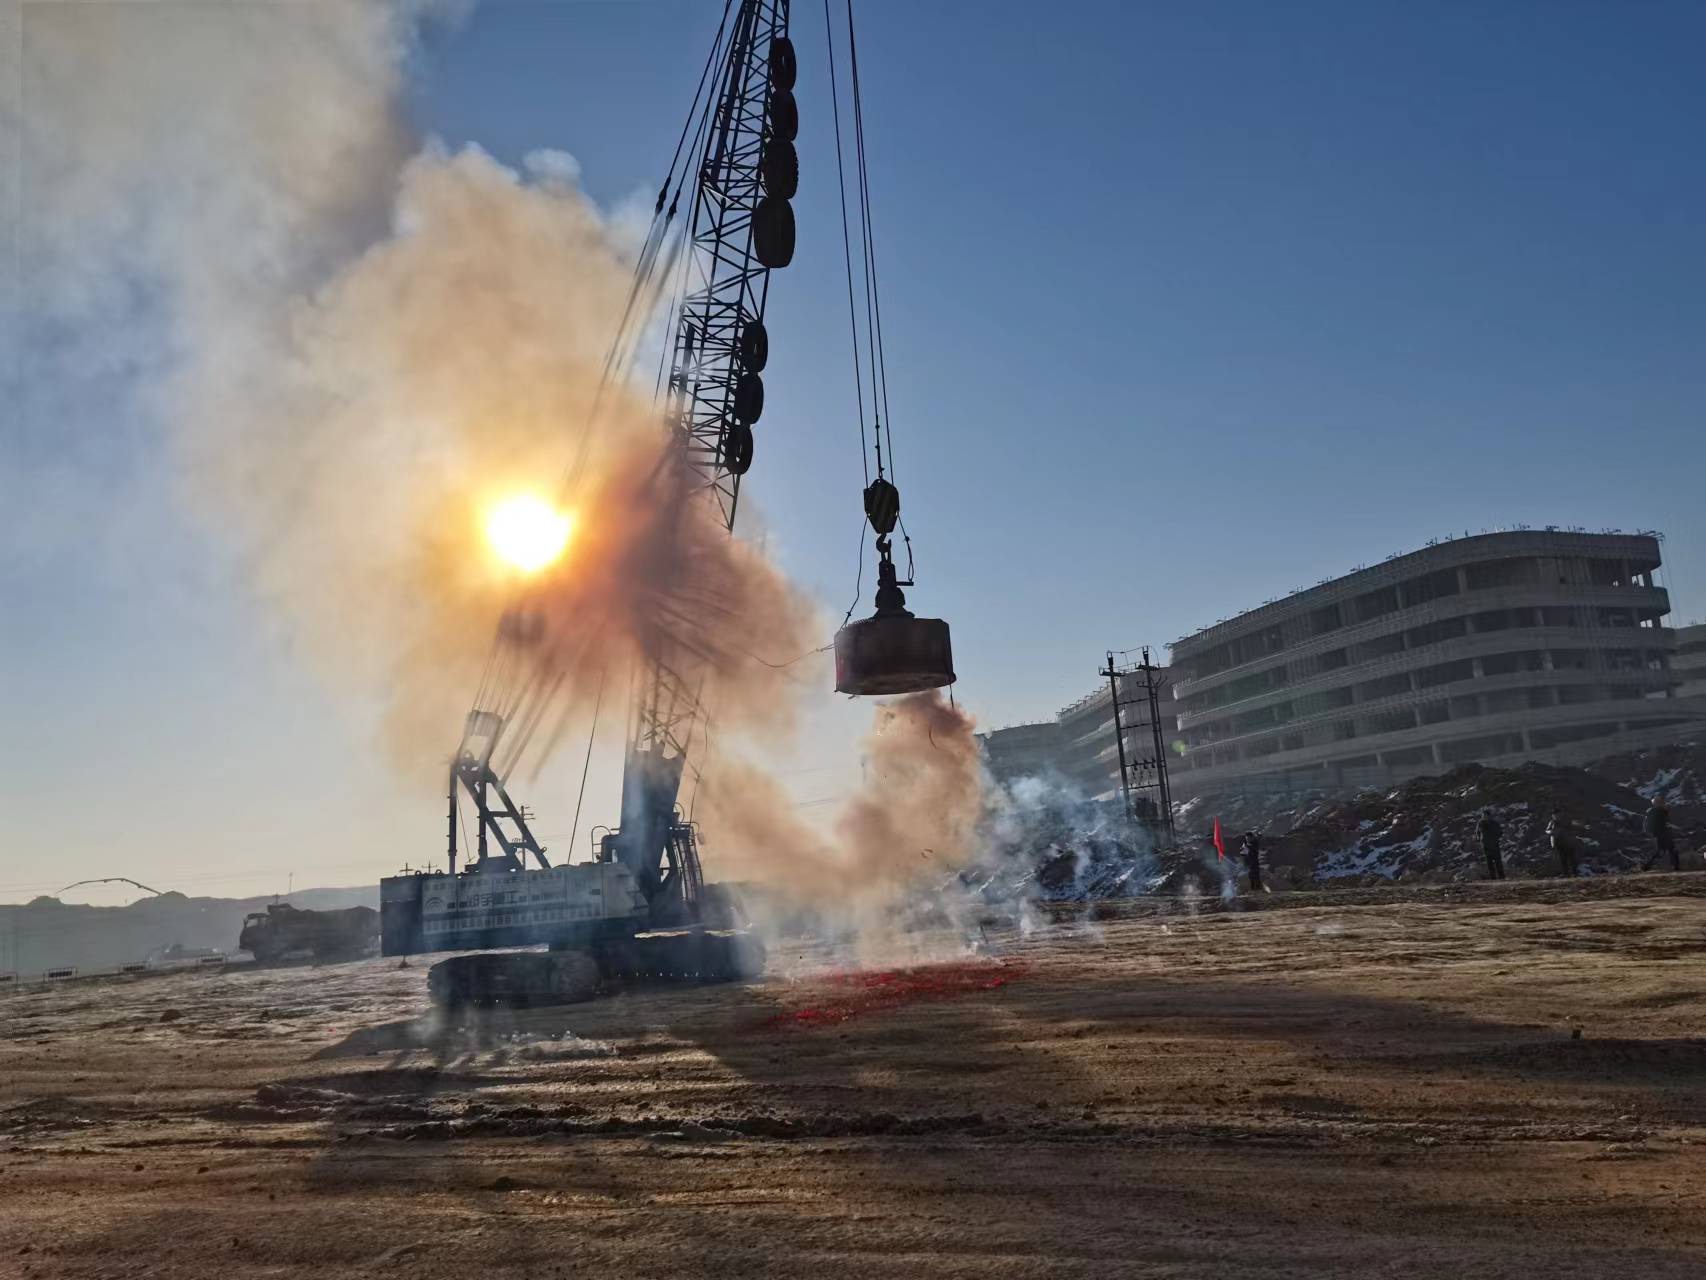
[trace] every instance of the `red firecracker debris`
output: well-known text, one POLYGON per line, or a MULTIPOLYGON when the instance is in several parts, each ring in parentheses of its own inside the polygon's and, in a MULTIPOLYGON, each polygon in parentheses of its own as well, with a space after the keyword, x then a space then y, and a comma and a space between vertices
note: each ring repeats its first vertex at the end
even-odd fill
POLYGON ((1028 968, 1020 962, 981 961, 934 965, 906 969, 833 973, 813 982, 820 998, 805 1007, 778 1014, 759 1024, 765 1029, 838 1025, 860 1015, 922 1000, 944 999, 996 989, 1023 975, 1028 968))

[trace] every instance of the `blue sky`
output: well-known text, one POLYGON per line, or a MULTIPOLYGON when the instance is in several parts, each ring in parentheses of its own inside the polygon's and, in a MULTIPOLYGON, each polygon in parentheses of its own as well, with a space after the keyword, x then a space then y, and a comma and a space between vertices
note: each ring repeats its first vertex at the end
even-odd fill
MULTIPOLYGON (((1706 16, 1697 4, 1219 4, 1195 5, 865 4, 859 14, 897 441, 922 574, 917 600, 955 623, 967 699, 997 722, 1037 716, 1082 691, 1103 647, 1164 642, 1276 594, 1447 533, 1518 523, 1663 528, 1678 610, 1693 617, 1706 605, 1706 522, 1688 479, 1706 458, 1706 244, 1706 173, 1697 162, 1706 91, 1696 60, 1706 16)), ((681 78, 704 47, 714 5, 494 5, 430 54, 417 108, 429 129, 513 159, 540 145, 570 149, 599 200, 650 189, 681 112, 681 78)), ((793 17, 802 59, 801 256, 774 284, 770 398, 752 483, 793 571, 831 600, 848 593, 848 531, 822 516, 835 484, 850 517, 853 413, 819 6, 805 3, 793 17)))
MULTIPOLYGON (((1694 3, 978 4, 894 1, 860 6, 860 45, 899 473, 920 576, 913 607, 953 623, 961 698, 990 726, 1043 717, 1090 688, 1104 649, 1167 641, 1271 597, 1445 534, 1518 523, 1662 528, 1677 621, 1706 616, 1706 430, 1706 169, 1700 164, 1706 8, 1694 3)), ((353 882, 436 848, 440 815, 389 780, 363 737, 371 725, 331 697, 226 579, 230 568, 144 461, 117 513, 4 533, 6 770, 0 900, 93 874, 156 875, 188 889, 261 892, 294 868, 298 884, 353 882)), ((423 131, 513 161, 542 146, 571 152, 593 197, 610 206, 657 186, 716 21, 715 3, 487 3, 457 29, 438 32, 417 59, 410 106, 423 131)), ((795 6, 802 120, 799 256, 773 285, 768 399, 749 487, 784 565, 838 618, 852 592, 860 481, 820 7, 795 6)), ((834 791, 838 753, 806 750, 802 799, 834 791)), ((544 812, 568 803, 554 774, 531 801, 544 812)), ((51 447, 78 448, 77 423, 51 447)))

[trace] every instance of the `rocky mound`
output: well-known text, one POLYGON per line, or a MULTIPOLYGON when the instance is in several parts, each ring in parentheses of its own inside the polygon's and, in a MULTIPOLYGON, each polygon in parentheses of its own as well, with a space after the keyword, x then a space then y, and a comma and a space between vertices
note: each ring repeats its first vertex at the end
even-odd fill
MULTIPOLYGON (((1339 803, 1324 803, 1303 814, 1287 833, 1270 841, 1271 861, 1284 878, 1300 883, 1349 885, 1406 879, 1444 881, 1478 879, 1485 875, 1477 828, 1482 812, 1490 810, 1503 826, 1504 863, 1513 876, 1553 875, 1557 865, 1544 830, 1554 811, 1568 819, 1586 874, 1631 870, 1644 862, 1649 845, 1642 826, 1649 797, 1597 772, 1530 763, 1514 770, 1467 765, 1439 777, 1416 779, 1385 792, 1369 792, 1339 803)), ((1691 847, 1689 814, 1673 812, 1686 850, 1691 847)))
POLYGON ((1647 800, 1661 795, 1678 823, 1692 824, 1706 820, 1706 742, 1667 746, 1607 757, 1587 766, 1589 772, 1633 790, 1647 800))

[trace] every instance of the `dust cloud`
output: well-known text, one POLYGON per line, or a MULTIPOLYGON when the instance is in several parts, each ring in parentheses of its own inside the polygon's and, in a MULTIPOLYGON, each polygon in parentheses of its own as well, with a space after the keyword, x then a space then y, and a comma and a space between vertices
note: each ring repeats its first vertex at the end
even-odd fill
POLYGON ((819 826, 804 818, 769 774, 726 753, 709 763, 695 802, 716 834, 719 869, 727 878, 757 882, 778 895, 782 912, 804 910, 818 926, 855 937, 865 961, 917 958, 902 938, 915 924, 935 924, 963 932, 961 916, 973 906, 954 874, 976 856, 989 801, 987 780, 972 718, 937 690, 902 697, 878 707, 874 726, 864 742, 864 777, 827 825, 819 826))
POLYGON ((598 394, 605 358, 630 285, 630 238, 577 188, 569 158, 543 152, 517 173, 473 146, 454 152, 408 139, 398 107, 413 25, 424 9, 360 4, 327 6, 71 6, 48 14, 31 47, 43 235, 68 271, 50 280, 61 310, 87 326, 127 326, 122 305, 99 315, 88 285, 114 265, 155 297, 172 340, 143 388, 171 435, 186 497, 242 558, 248 580, 324 670, 358 696, 382 698, 388 744, 406 772, 436 772, 455 736, 503 615, 517 606, 527 614, 527 646, 508 678, 517 689, 555 688, 571 712, 609 674, 618 681, 663 639, 689 640, 716 671, 719 717, 730 724, 788 722, 774 667, 822 643, 813 610, 762 559, 721 532, 700 505, 677 502, 691 480, 672 459, 657 412, 625 385, 598 394), (559 567, 525 584, 493 562, 480 532, 485 509, 512 491, 555 491, 569 459, 579 459, 564 499, 575 516, 576 537, 559 567), (135 201, 129 228, 110 225, 120 192, 135 201), (94 166, 51 164, 73 147, 94 166))
POLYGON ((585 715, 604 682, 621 690, 657 652, 687 653, 701 666, 731 758, 709 763, 722 850, 782 881, 870 897, 933 876, 967 856, 983 789, 971 720, 932 695, 878 707, 867 780, 823 837, 797 825, 775 780, 738 761, 742 733, 772 740, 790 729, 798 674, 787 666, 828 637, 817 611, 747 542, 728 538, 706 502, 681 500, 694 479, 675 458, 651 398, 623 384, 599 393, 607 352, 627 297, 638 235, 585 197, 570 156, 544 152, 511 169, 473 145, 454 150, 412 135, 402 106, 421 32, 454 25, 461 6, 348 2, 334 5, 34 5, 25 38, 28 300, 65 341, 55 372, 62 381, 125 352, 139 410, 168 438, 183 499, 242 566, 244 581, 330 681, 382 709, 385 739, 401 773, 435 790, 475 688, 537 727, 536 757, 585 715), (500 569, 481 541, 482 512, 517 489, 559 494, 576 525, 562 561, 526 583, 500 569))

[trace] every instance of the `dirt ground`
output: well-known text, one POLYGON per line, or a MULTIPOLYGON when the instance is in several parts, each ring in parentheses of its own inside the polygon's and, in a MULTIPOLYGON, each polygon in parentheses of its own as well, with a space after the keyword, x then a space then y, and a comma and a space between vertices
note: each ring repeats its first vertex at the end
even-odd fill
MULTIPOLYGON (((1254 909, 1185 914, 1140 905, 1119 918, 990 937, 986 953, 922 972, 774 977, 753 986, 638 993, 452 1027, 428 1019, 421 962, 198 974, 70 987, 0 1002, 0 1276, 856 1277, 1706 1276, 1706 875, 1266 897, 1254 909)), ((773 955, 779 974, 809 970, 821 958, 801 951, 773 955)))

